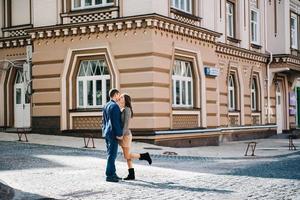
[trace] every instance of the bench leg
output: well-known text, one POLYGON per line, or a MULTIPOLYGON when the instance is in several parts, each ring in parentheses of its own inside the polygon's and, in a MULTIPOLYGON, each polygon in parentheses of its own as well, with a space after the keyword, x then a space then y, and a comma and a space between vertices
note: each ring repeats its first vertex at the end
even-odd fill
POLYGON ((27 134, 25 132, 24 134, 26 141, 27 143, 28 141, 27 134))
POLYGON ((21 142, 22 141, 22 137, 24 134, 25 140, 24 142, 28 142, 27 134, 24 132, 22 133, 16 133, 18 134, 18 138, 20 138, 17 140, 21 142))
POLYGON ((245 154, 246 157, 248 152, 249 146, 250 144, 248 144, 245 154))
POLYGON ((252 150, 252 156, 255 156, 255 153, 254 155, 256 147, 256 143, 255 143, 251 146, 252 150))
POLYGON ((95 148, 94 139, 92 136, 92 140, 93 148, 95 148))
POLYGON ((22 141, 21 137, 22 139, 22 134, 21 133, 17 133, 18 135, 18 139, 19 137, 18 141, 22 141))
POLYGON ((84 139, 84 148, 87 148, 87 144, 85 136, 84 139))
POLYGON ((87 137, 84 137, 84 146, 85 144, 84 148, 89 148, 89 144, 91 140, 93 146, 91 147, 94 148, 95 148, 94 138, 91 136, 92 137, 88 136, 90 137, 85 138, 87 137))

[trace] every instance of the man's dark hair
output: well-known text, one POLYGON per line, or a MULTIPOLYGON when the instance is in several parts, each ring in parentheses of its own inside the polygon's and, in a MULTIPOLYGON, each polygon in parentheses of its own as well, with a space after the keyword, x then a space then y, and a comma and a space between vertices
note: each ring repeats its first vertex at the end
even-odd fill
POLYGON ((110 98, 112 98, 116 95, 115 94, 121 93, 116 89, 114 88, 110 90, 109 93, 110 98))

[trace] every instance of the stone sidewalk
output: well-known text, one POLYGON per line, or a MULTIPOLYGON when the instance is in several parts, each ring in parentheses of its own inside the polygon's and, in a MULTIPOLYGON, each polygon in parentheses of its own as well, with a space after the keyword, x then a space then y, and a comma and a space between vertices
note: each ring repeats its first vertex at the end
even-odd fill
MULTIPOLYGON (((178 157, 192 157, 236 158, 246 158, 244 156, 248 141, 236 141, 224 143, 219 146, 205 146, 201 147, 181 148, 175 148, 159 146, 140 142, 133 142, 132 147, 132 152, 143 152, 147 151, 153 155, 160 156, 168 155, 173 154, 178 157)), ((288 149, 288 139, 286 139, 284 135, 280 135, 270 138, 264 139, 250 140, 257 142, 257 147, 255 152, 256 158, 277 156, 284 155, 291 153, 288 149)), ((28 134, 29 143, 35 144, 50 145, 65 147, 78 148, 84 148, 84 143, 83 138, 76 137, 49 135, 32 134, 28 134)), ((11 133, 6 133, 0 132, 0 141, 15 141, 18 139, 17 134, 11 133)), ((106 147, 104 139, 94 139, 95 141, 96 150, 106 151, 106 147)), ((299 151, 300 149, 300 138, 293 141, 299 151)))

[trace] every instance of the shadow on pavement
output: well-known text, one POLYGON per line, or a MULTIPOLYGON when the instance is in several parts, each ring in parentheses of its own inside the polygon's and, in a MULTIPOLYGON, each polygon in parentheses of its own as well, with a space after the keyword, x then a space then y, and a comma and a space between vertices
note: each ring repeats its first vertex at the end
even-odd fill
MULTIPOLYGON (((52 168, 65 167, 58 163, 41 158, 36 156, 41 155, 54 155, 75 156, 87 156, 96 157, 100 158, 101 156, 99 152, 95 151, 90 151, 83 149, 79 149, 64 147, 60 147, 44 145, 26 143, 12 142, 4 142, 0 141, 0 170, 14 170, 31 169, 36 168, 34 169, 45 168, 52 168)), ((101 157, 105 158, 104 156, 101 157)))
POLYGON ((36 194, 31 193, 22 191, 20 190, 15 190, 15 193, 14 200, 23 200, 27 199, 36 200, 56 200, 56 199, 48 197, 43 196, 36 194))
POLYGON ((90 196, 103 193, 103 191, 97 191, 97 192, 90 190, 83 190, 81 191, 80 191, 69 193, 62 195, 64 197, 69 198, 67 197, 76 198, 88 197, 90 196))
POLYGON ((231 193, 234 191, 226 190, 212 189, 204 188, 200 188, 190 187, 179 185, 175 184, 177 183, 169 182, 152 182, 148 181, 136 180, 137 181, 132 181, 122 182, 122 184, 126 184, 134 186, 145 187, 152 189, 163 189, 176 190, 180 190, 190 192, 208 192, 225 193, 231 193))
POLYGON ((280 158, 282 159, 278 160, 262 162, 254 164, 240 168, 236 168, 229 172, 224 174, 228 175, 247 176, 266 178, 290 179, 293 179, 300 180, 300 153, 299 151, 284 157, 278 156, 273 157, 276 158, 280 158))

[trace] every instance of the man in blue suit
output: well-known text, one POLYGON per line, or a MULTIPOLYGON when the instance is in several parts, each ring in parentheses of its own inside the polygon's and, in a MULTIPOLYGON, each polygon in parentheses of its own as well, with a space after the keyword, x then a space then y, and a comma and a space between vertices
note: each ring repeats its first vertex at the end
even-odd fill
POLYGON ((122 139, 122 134, 123 134, 121 122, 121 112, 120 108, 117 103, 119 100, 120 96, 120 92, 116 89, 111 89, 109 92, 110 100, 105 106, 103 109, 103 119, 102 132, 106 142, 108 157, 107 155, 106 177, 106 181, 111 182, 118 182, 120 178, 118 177, 116 173, 115 162, 117 156, 118 148, 118 139, 122 139))

